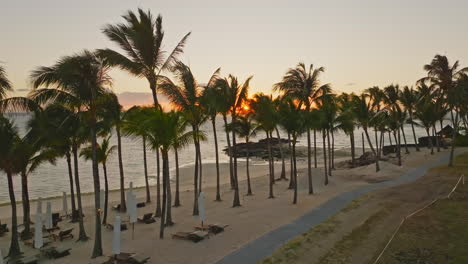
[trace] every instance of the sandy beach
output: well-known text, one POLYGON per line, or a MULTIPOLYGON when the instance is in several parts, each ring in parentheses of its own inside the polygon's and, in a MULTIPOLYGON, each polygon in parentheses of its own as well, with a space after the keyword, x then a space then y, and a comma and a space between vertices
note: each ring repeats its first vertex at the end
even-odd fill
MULTIPOLYGON (((251 167, 253 196, 246 196, 245 163, 241 162, 239 166, 240 190, 242 207, 231 208, 233 193, 228 183, 228 164, 221 164, 222 202, 214 202, 215 194, 215 164, 205 164, 203 168, 204 191, 206 199, 206 223, 219 223, 229 225, 223 233, 197 243, 171 239, 171 234, 180 231, 193 231, 193 226, 199 224, 199 218, 191 215, 193 199, 193 167, 181 168, 181 198, 182 206, 172 210, 175 225, 167 228, 165 238, 161 241, 158 236, 159 228, 159 221, 153 224, 135 224, 135 236, 133 240, 131 230, 122 232, 122 251, 136 253, 142 256, 151 257, 150 263, 213 263, 250 241, 276 228, 289 223, 338 194, 348 191, 360 186, 399 177, 404 171, 437 159, 448 151, 447 149, 430 156, 430 150, 423 149, 420 153, 411 148, 411 155, 405 155, 402 149, 403 167, 385 161, 381 161, 381 172, 375 173, 375 164, 351 169, 335 169, 328 185, 324 186, 324 174, 322 168, 313 169, 314 195, 307 195, 306 159, 298 160, 299 172, 298 176, 299 198, 297 206, 292 204, 293 192, 287 189, 289 181, 277 181, 274 187, 275 199, 268 199, 268 165, 259 163, 251 167)), ((72 248, 71 255, 57 261, 45 260, 40 263, 103 263, 105 257, 90 260, 93 241, 79 242, 68 240, 61 242, 53 242, 53 245, 72 248)), ((94 201, 92 195, 85 195, 83 198, 86 232, 93 239, 94 227, 92 213, 94 201)), ((105 256, 111 254, 113 232, 103 228, 103 244, 105 256)), ((7 205, 0 207, 0 218, 10 226, 11 207, 7 205)), ((6 254, 10 240, 9 233, 0 239, 0 248, 6 254)), ((142 215, 155 210, 155 202, 138 209, 138 214, 142 215)), ((62 199, 52 199, 53 212, 60 212, 62 208, 62 199)), ((75 236, 78 231, 78 225, 63 221, 58 224, 63 229, 73 227, 75 236)), ((37 254, 39 251, 21 243, 21 249, 27 255, 37 254)), ((118 203, 119 193, 113 191, 110 195, 110 206, 118 203)), ((136 193, 139 201, 145 201, 144 189, 138 189, 136 193)), ((281 171, 281 162, 277 162, 275 165, 276 179, 281 171)), ((112 224, 116 212, 111 210, 109 220, 112 224)), ((152 199, 155 200, 156 189, 152 187, 152 199)), ((19 205, 19 221, 21 224, 21 205, 19 205)), ((335 162, 343 161, 346 157, 338 157, 335 162)), ((32 202, 31 207, 34 214, 36 203, 32 202)), ((286 163, 287 175, 289 177, 289 164, 286 163)), ((319 162, 323 157, 319 156, 319 162)), ((127 219, 127 215, 121 218, 127 219)))

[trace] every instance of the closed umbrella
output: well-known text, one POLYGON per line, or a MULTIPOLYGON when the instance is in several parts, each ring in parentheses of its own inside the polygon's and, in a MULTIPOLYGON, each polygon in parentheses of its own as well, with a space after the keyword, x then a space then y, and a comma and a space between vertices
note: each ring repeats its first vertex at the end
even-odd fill
POLYGON ((198 198, 199 216, 199 217, 201 221, 201 225, 203 228, 203 223, 205 220, 206 215, 205 214, 204 196, 204 193, 202 192, 201 191, 198 198))
POLYGON ((105 192, 102 188, 100 191, 100 208, 98 209, 104 210, 105 194, 105 192))
POLYGON ((43 238, 42 227, 41 216, 40 214, 36 214, 35 219, 35 223, 34 242, 34 247, 37 249, 42 248, 43 244, 43 238))
POLYGON ((63 212, 65 216, 68 216, 68 207, 67 196, 66 192, 63 192, 63 212))
POLYGON ((120 216, 116 216, 115 219, 113 233, 112 252, 112 254, 117 255, 121 253, 121 220, 120 216))
POLYGON ((134 229, 135 223, 137 220, 137 213, 136 198, 135 194, 130 193, 128 197, 127 204, 127 211, 129 215, 129 221, 132 225, 132 240, 134 237, 134 229))
POLYGON ((46 229, 51 229, 53 227, 52 218, 51 201, 47 202, 46 214, 45 217, 46 217, 45 221, 45 225, 46 229))
MULTIPOLYGON (((39 223, 42 227, 42 198, 39 197, 37 201, 37 206, 36 215, 39 215, 40 216, 39 221, 39 223)), ((36 219, 37 221, 37 216, 36 219)))

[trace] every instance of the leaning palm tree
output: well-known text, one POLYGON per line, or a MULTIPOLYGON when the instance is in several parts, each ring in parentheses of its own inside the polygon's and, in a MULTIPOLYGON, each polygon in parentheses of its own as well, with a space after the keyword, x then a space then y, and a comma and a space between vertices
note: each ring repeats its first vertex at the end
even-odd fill
POLYGON ((16 151, 19 138, 17 130, 9 120, 0 115, 0 145, 2 146, 0 149, 0 170, 5 172, 7 177, 10 202, 12 210, 11 238, 10 247, 8 255, 11 257, 16 257, 21 254, 20 249, 18 236, 17 209, 16 200, 13 183, 13 176, 18 173, 18 169, 16 165, 16 158, 18 157, 16 151))
MULTIPOLYGON (((243 83, 239 82, 238 78, 230 74, 227 78, 217 80, 216 85, 220 86, 223 91, 223 94, 226 95, 227 105, 229 106, 231 117, 231 122, 234 123, 236 122, 238 111, 242 106, 245 100, 247 99, 250 82, 253 76, 248 77, 243 83)), ((238 186, 237 165, 236 140, 236 131, 232 129, 232 149, 230 154, 233 158, 232 173, 232 177, 234 189, 233 207, 241 206, 238 186)))
POLYGON ((11 83, 7 77, 4 67, 3 68, 0 64, 0 100, 6 98, 6 92, 14 90, 13 89, 11 83))
POLYGON ((435 124, 437 120, 436 113, 436 108, 435 103, 430 96, 425 96, 419 100, 415 107, 415 112, 414 116, 420 121, 421 125, 425 128, 428 139, 428 145, 431 150, 431 154, 435 153, 434 152, 432 140, 430 130, 435 124))
MULTIPOLYGON (((117 146, 110 144, 110 135, 102 140, 101 144, 98 145, 96 149, 98 162, 102 164, 103 171, 104 175, 104 190, 105 194, 104 203, 104 208, 100 208, 103 210, 103 217, 102 224, 105 225, 107 224, 108 204, 108 199, 109 187, 108 182, 107 165, 107 161, 110 156, 114 153, 117 146)), ((93 147, 89 146, 81 150, 80 156, 84 157, 86 161, 87 160, 92 160, 92 148, 93 147)))
POLYGON ((343 93, 338 96, 339 117, 338 115, 337 120, 337 128, 342 130, 344 133, 350 137, 351 155, 351 161, 352 167, 355 167, 355 145, 354 132, 356 128, 355 114, 353 111, 352 98, 356 95, 352 94, 343 93))
POLYGON ((56 64, 50 67, 40 67, 33 71, 31 75, 34 89, 31 97, 41 104, 47 104, 53 102, 60 103, 74 109, 84 109, 86 113, 86 122, 89 126, 89 138, 91 142, 93 155, 92 160, 92 164, 95 205, 95 240, 92 254, 92 258, 102 256, 102 240, 100 215, 98 209, 100 206, 100 188, 99 173, 96 149, 97 143, 97 138, 96 125, 98 116, 96 107, 97 103, 97 98, 107 92, 107 87, 111 86, 112 80, 108 74, 109 66, 102 60, 98 58, 94 52, 84 51, 78 54, 61 58, 56 64), (40 87, 51 87, 45 88, 37 89, 40 87))
MULTIPOLYGON (((323 67, 315 68, 312 63, 307 70, 305 63, 300 62, 295 68, 290 68, 283 77, 282 81, 274 85, 274 89, 281 91, 288 95, 292 96, 299 100, 301 105, 304 105, 306 111, 309 112, 315 100, 319 97, 323 90, 329 89, 329 84, 321 85, 319 80, 320 74, 326 70, 323 67)), ((308 178, 309 195, 313 193, 311 155, 311 140, 310 129, 307 133, 308 178)), ((316 154, 314 154, 315 163, 316 165, 316 154)), ((314 153, 316 153, 316 148, 314 148, 314 153)), ((315 129, 314 134, 315 136, 315 129)))
POLYGON ((110 49, 104 49, 98 50, 98 54, 106 59, 111 65, 116 66, 138 77, 145 77, 149 83, 155 105, 159 104, 157 96, 157 80, 160 73, 170 68, 181 53, 190 34, 190 32, 185 35, 168 56, 163 49, 164 32, 162 26, 162 18, 159 14, 155 19, 149 10, 145 11, 139 8, 137 14, 129 10, 122 17, 126 23, 113 24, 105 25, 102 31, 111 41, 119 46, 123 50, 123 54, 110 49))
POLYGON ((248 113, 244 116, 239 116, 237 120, 229 125, 229 130, 235 130, 237 134, 240 138, 244 138, 247 146, 246 150, 246 166, 247 186, 247 195, 249 196, 253 194, 252 192, 249 168, 249 151, 248 146, 250 138, 255 136, 259 127, 252 119, 252 113, 248 113))
POLYGON ((201 124, 205 121, 206 117, 200 107, 201 89, 194 77, 189 67, 181 62, 175 62, 174 71, 176 82, 174 82, 169 78, 162 76, 158 76, 159 87, 163 94, 165 94, 169 99, 174 107, 184 112, 185 116, 192 127, 195 150, 194 188, 194 194, 193 215, 198 215, 198 200, 199 190, 201 186, 201 181, 199 178, 202 164, 201 161, 200 138, 198 137, 201 133, 200 128, 201 124))
POLYGON ((400 101, 409 117, 408 122, 411 124, 414 142, 416 147, 416 151, 420 151, 417 140, 414 125, 414 121, 413 117, 414 113, 414 108, 418 100, 418 97, 416 91, 411 87, 405 86, 401 92, 400 95, 400 101))

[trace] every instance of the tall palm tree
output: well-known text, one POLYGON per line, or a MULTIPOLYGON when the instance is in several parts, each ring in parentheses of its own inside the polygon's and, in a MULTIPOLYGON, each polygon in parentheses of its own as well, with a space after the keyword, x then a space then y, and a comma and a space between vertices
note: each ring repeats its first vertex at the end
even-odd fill
MULTIPOLYGON (((453 141, 458 130, 458 113, 456 109, 460 98, 457 83, 459 79, 466 73, 468 72, 468 67, 459 70, 459 62, 457 61, 451 65, 447 57, 440 55, 436 55, 431 62, 431 63, 424 65, 424 69, 429 75, 421 80, 426 80, 431 82, 432 86, 436 89, 439 94, 443 94, 446 98, 449 109, 451 113, 451 117, 454 130, 452 141, 453 141)), ((451 144, 451 149, 449 162, 449 166, 453 166, 453 161, 455 144, 451 144)))
POLYGON ((248 113, 243 116, 238 116, 238 118, 235 122, 230 124, 229 130, 235 130, 237 134, 240 138, 244 138, 247 146, 246 151, 247 149, 246 158, 246 166, 247 186, 248 187, 247 194, 248 196, 252 195, 251 182, 250 178, 249 165, 249 151, 248 146, 250 138, 255 136, 259 127, 252 119, 252 113, 248 113))
POLYGON ((92 258, 94 258, 102 255, 102 240, 100 215, 98 210, 100 206, 100 189, 99 172, 96 153, 97 139, 96 125, 98 116, 96 107, 98 96, 101 96, 107 92, 107 88, 112 84, 112 80, 108 74, 109 66, 102 60, 98 58, 94 52, 84 51, 78 54, 61 58, 56 64, 50 67, 40 67, 33 71, 31 76, 35 90, 31 96, 41 104, 46 104, 52 102, 61 103, 75 109, 85 109, 86 115, 86 121, 90 128, 89 138, 91 142, 93 155, 92 160, 92 164, 95 205, 95 237, 92 258), (53 86, 53 88, 37 88, 44 87, 53 86))
MULTIPOLYGON (((217 80, 216 85, 220 86, 226 96, 227 102, 231 116, 231 122, 235 124, 239 109, 241 109, 244 102, 247 99, 250 82, 253 76, 248 77, 243 83, 239 82, 238 78, 230 74, 227 78, 217 80)), ((236 131, 232 129, 232 150, 230 154, 233 158, 232 174, 233 174, 232 181, 233 179, 234 190, 233 207, 241 206, 238 186, 237 165, 236 140, 236 131)))
POLYGON ((4 117, 0 115, 0 145, 2 146, 0 149, 0 170, 4 171, 6 174, 8 182, 8 187, 12 212, 11 237, 10 248, 7 256, 14 257, 21 255, 18 236, 17 211, 16 199, 13 184, 13 175, 18 174, 17 159, 17 146, 19 139, 18 132, 12 123, 4 117))
POLYGON ((143 77, 147 79, 153 96, 154 105, 158 105, 157 90, 158 76, 164 71, 168 70, 174 63, 177 58, 182 52, 190 32, 183 37, 169 55, 163 50, 164 31, 162 25, 162 16, 158 15, 155 19, 151 12, 138 9, 137 14, 129 10, 122 17, 126 23, 113 24, 107 24, 102 31, 107 38, 119 46, 123 53, 109 49, 102 49, 98 50, 98 54, 106 59, 111 65, 116 66, 138 77, 143 77))
POLYGON ((126 212, 125 191, 125 179, 123 166, 122 155, 122 144, 121 139, 122 127, 125 121, 124 113, 116 95, 111 92, 106 94, 105 94, 101 100, 100 99, 98 107, 103 110, 99 112, 101 116, 109 126, 115 128, 117 139, 117 149, 119 169, 120 179, 120 212, 126 212))
MULTIPOLYGON (((315 68, 312 63, 307 69, 304 63, 300 62, 295 68, 290 68, 283 77, 281 82, 275 84, 274 89, 284 92, 286 94, 293 96, 300 101, 301 105, 304 105, 306 111, 310 111, 313 103, 320 95, 322 90, 329 88, 329 84, 321 85, 319 80, 320 74, 326 70, 323 67, 315 68)), ((311 158, 311 140, 310 129, 307 132, 307 145, 308 167, 308 180, 309 194, 313 193, 311 158)), ((314 151, 316 154, 316 150, 314 147, 314 151)))
POLYGON ((351 161, 352 167, 355 167, 355 144, 354 133, 356 126, 355 117, 355 113, 353 112, 352 97, 356 95, 352 94, 343 93, 338 96, 339 117, 338 115, 337 120, 338 125, 337 128, 342 130, 344 133, 350 137, 351 155, 351 161))
MULTIPOLYGON (((102 164, 104 176, 104 185, 105 197, 104 204, 103 213, 103 217, 102 224, 105 225, 107 224, 108 204, 108 199, 109 187, 108 182, 107 165, 107 161, 110 156, 114 153, 117 146, 110 144, 110 140, 111 136, 108 136, 102 140, 101 144, 98 145, 96 149, 98 162, 102 164)), ((81 150, 80 156, 84 157, 86 161, 87 160, 92 160, 92 148, 93 147, 89 146, 81 150)))
POLYGON ((13 90, 11 83, 7 77, 4 67, 0 65, 0 100, 6 98, 6 93, 13 90))
POLYGON ((409 116, 408 122, 411 124, 414 142, 416 147, 416 151, 420 151, 417 140, 414 126, 414 122, 413 117, 415 104, 417 103, 418 99, 418 97, 416 91, 411 87, 405 86, 401 92, 400 97, 400 101, 403 106, 408 114, 409 116))
POLYGON ((192 127, 195 150, 194 186, 194 194, 193 215, 198 215, 198 198, 201 181, 199 178, 202 164, 201 161, 200 138, 198 137, 201 133, 200 129, 200 125, 204 122, 206 118, 200 106, 200 100, 202 93, 201 89, 194 77, 189 67, 181 62, 176 62, 174 68, 173 67, 176 81, 175 83, 169 78, 162 76, 158 76, 158 84, 160 89, 169 99, 174 107, 184 112, 185 116, 192 127))
POLYGON ((430 130, 435 124, 437 120, 436 113, 436 108, 435 103, 432 99, 430 95, 426 95, 419 100, 415 107, 415 111, 414 116, 420 121, 422 126, 425 128, 428 139, 429 148, 431 149, 431 154, 435 153, 434 152, 431 135, 430 134, 430 130))
POLYGON ((151 110, 147 107, 135 106, 129 109, 128 109, 124 117, 124 122, 122 126, 122 130, 125 136, 130 136, 137 137, 142 139, 143 157, 144 172, 146 193, 146 203, 151 203, 151 198, 148 173, 147 156, 146 149, 147 151, 147 130, 143 123, 147 119, 150 114, 151 110))
POLYGON ((378 172, 380 169, 378 157, 377 152, 372 143, 369 134, 368 130, 374 115, 371 104, 370 100, 367 98, 370 96, 364 93, 359 96, 357 95, 353 96, 354 113, 355 113, 356 120, 360 127, 364 128, 363 129, 369 145, 374 156, 376 165, 376 171, 378 172))

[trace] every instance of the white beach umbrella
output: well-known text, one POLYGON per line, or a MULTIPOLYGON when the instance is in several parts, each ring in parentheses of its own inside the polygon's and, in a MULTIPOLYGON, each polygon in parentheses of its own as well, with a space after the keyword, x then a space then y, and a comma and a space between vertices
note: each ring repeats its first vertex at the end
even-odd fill
POLYGON ((136 198, 135 194, 132 194, 130 195, 129 208, 126 209, 129 211, 130 221, 130 223, 135 223, 137 220, 137 213, 136 198))
POLYGON ((53 227, 52 216, 51 201, 47 202, 46 213, 45 218, 45 225, 46 229, 49 229, 53 227))
POLYGON ((104 209, 105 203, 104 205, 105 199, 105 192, 102 188, 100 191, 100 208, 98 209, 104 210, 104 209))
POLYGON ((68 207, 67 196, 66 192, 63 192, 63 211, 64 215, 68 215, 68 207))
POLYGON ((199 216, 200 220, 201 220, 203 226, 203 222, 204 222, 206 217, 205 212, 204 197, 204 193, 202 192, 201 191, 198 198, 199 216))
POLYGON ((37 249, 42 248, 43 244, 43 238, 42 227, 41 216, 40 214, 36 214, 35 218, 35 222, 34 241, 34 247, 37 249))
POLYGON ((117 255, 121 253, 121 220, 120 216, 116 216, 115 219, 113 233, 112 252, 112 254, 117 255))
MULTIPOLYGON (((42 220, 43 222, 42 215, 42 198, 39 197, 37 201, 37 206, 36 215, 40 215, 39 222, 42 227, 42 220)), ((37 221, 37 218, 36 219, 37 221)))

